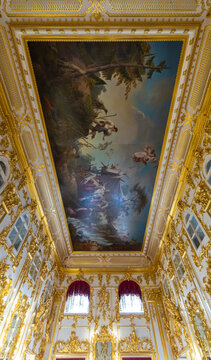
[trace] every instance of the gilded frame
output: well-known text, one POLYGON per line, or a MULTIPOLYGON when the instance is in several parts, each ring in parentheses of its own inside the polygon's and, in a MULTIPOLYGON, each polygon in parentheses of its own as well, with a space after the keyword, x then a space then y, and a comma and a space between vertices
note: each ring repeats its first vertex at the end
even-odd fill
MULTIPOLYGON (((62 200, 54 163, 49 141, 42 108, 39 97, 39 95, 30 56, 28 46, 28 42, 33 41, 63 41, 61 42, 70 41, 138 41, 136 40, 145 41, 182 41, 183 43, 181 51, 173 93, 165 131, 160 159, 162 159, 159 164, 159 165, 155 181, 153 193, 151 201, 150 208, 146 225, 145 233, 141 249, 137 251, 127 251, 127 253, 135 254, 133 253, 142 254, 145 246, 147 229, 151 218, 154 199, 159 177, 161 176, 161 167, 163 160, 165 147, 166 147, 169 130, 175 101, 179 83, 187 45, 187 37, 184 35, 171 37, 171 35, 165 36, 161 35, 155 36, 150 36, 146 34, 145 37, 134 34, 131 36, 126 36, 121 34, 113 36, 99 34, 94 36, 85 35, 85 36, 80 35, 68 36, 47 36, 41 35, 38 37, 37 35, 29 36, 23 35, 22 40, 23 38, 24 51, 26 55, 27 63, 29 66, 30 74, 35 92, 42 124, 47 145, 50 156, 51 164, 53 168, 54 178, 56 182, 57 193, 59 197, 66 228, 68 228, 66 217, 62 200)), ((72 244, 71 237, 68 230, 69 242, 73 256, 79 254, 87 254, 87 251, 75 251, 72 244)), ((113 251, 93 251, 96 255, 106 254, 111 255, 113 251)), ((126 253, 124 252, 118 251, 118 253, 126 253)), ((165 175, 164 173, 163 180, 165 175)))
POLYGON ((127 278, 127 275, 126 277, 120 280, 119 281, 115 288, 116 298, 116 304, 115 306, 117 314, 118 319, 122 319, 126 318, 131 320, 131 323, 135 318, 139 319, 143 319, 141 318, 147 319, 149 318, 149 314, 148 312, 146 295, 144 292, 142 295, 142 300, 144 312, 140 314, 136 313, 120 314, 119 307, 119 302, 118 289, 120 284, 125 280, 131 280, 137 283, 137 286, 138 284, 141 290, 141 286, 137 279, 135 279, 131 277, 127 278))
POLYGON ((60 360, 67 358, 71 360, 72 359, 77 358, 79 359, 84 358, 85 360, 89 360, 89 355, 86 353, 64 353, 66 354, 62 353, 63 354, 59 353, 55 353, 57 354, 54 354, 52 359, 54 360, 59 359, 59 360, 62 359, 60 360))
POLYGON ((63 319, 73 319, 74 322, 77 322, 78 319, 84 319, 86 318, 90 320, 92 318, 93 310, 93 287, 90 282, 82 277, 81 278, 80 276, 75 279, 71 280, 71 282, 65 287, 64 292, 65 295, 62 301, 60 316, 60 321, 63 319), (68 288, 73 282, 77 281, 78 280, 82 280, 88 283, 90 287, 90 291, 89 308, 89 313, 87 314, 65 314, 64 312, 66 301, 66 295, 68 288))
POLYGON ((92 340, 91 347, 93 356, 92 356, 94 360, 95 360, 96 352, 96 346, 97 342, 103 342, 109 341, 111 342, 112 350, 112 359, 114 359, 115 352, 116 346, 116 342, 115 338, 111 333, 111 332, 108 328, 108 326, 102 326, 99 330, 94 336, 92 340))
POLYGON ((135 352, 129 353, 120 353, 120 360, 121 360, 126 357, 139 358, 140 356, 140 360, 144 358, 145 357, 151 357, 151 360, 156 360, 155 354, 153 352, 143 351, 142 352, 138 353, 140 352, 134 353, 135 352))
MULTIPOLYGON (((146 24, 133 24, 129 22, 123 27, 117 22, 113 29, 109 29, 107 23, 98 25, 91 24, 85 22, 76 27, 72 22, 70 27, 60 22, 56 22, 56 26, 49 23, 44 28, 39 21, 32 29, 30 22, 26 22, 21 25, 14 21, 11 25, 11 34, 18 55, 17 62, 18 61, 26 92, 25 96, 31 112, 31 117, 28 123, 31 126, 33 121, 39 116, 36 103, 36 97, 34 94, 34 88, 30 86, 31 81, 29 67, 27 60, 26 47, 27 41, 32 38, 36 41, 49 40, 76 40, 80 39, 101 40, 135 39, 156 40, 183 40, 183 54, 181 55, 180 66, 177 76, 178 84, 178 88, 175 87, 175 102, 172 108, 172 115, 175 119, 174 121, 177 125, 182 107, 187 108, 187 96, 191 90, 190 85, 191 81, 189 77, 193 66, 194 60, 193 54, 196 53, 199 30, 199 23, 196 22, 190 26, 184 23, 176 24, 177 23, 167 24, 157 22, 154 30, 146 28, 146 24)), ((107 264, 114 270, 116 266, 121 269, 123 258, 126 265, 135 268, 149 269, 151 264, 148 260, 151 256, 157 262, 159 251, 151 255, 151 249, 152 245, 148 244, 148 239, 144 245, 143 251, 127 253, 116 252, 115 254, 111 252, 72 252, 71 244, 64 235, 64 227, 59 226, 60 220, 57 215, 59 210, 54 210, 55 221, 61 229, 59 236, 60 242, 67 251, 70 260, 63 270, 66 273, 77 267, 93 265, 99 269, 107 264)), ((148 237, 153 227, 153 235, 155 235, 153 243, 153 248, 158 246, 163 236, 156 234, 157 229, 163 215, 166 220, 168 225, 169 221, 164 210, 161 209, 159 220, 155 219, 151 222, 148 237)), ((189 132, 188 126, 178 134, 177 140, 180 139, 182 147, 187 148, 187 144, 185 138, 181 139, 181 135, 189 132)), ((56 247, 56 256, 61 269, 61 251, 56 247)), ((165 168, 163 179, 173 180, 166 168, 165 168)), ((162 206, 161 201, 163 194, 162 186, 161 188, 157 205, 162 206)), ((48 234, 52 240, 50 225, 46 221, 48 234)), ((19 130, 25 123, 23 115, 20 119, 19 130)), ((36 198, 41 209, 42 205, 36 189, 36 198)), ((176 152, 177 148, 173 147, 178 161, 183 161, 176 152)), ((170 203, 170 208, 175 206, 170 203)), ((29 179, 33 179, 32 174, 29 179)), ((44 214, 48 219, 48 214, 44 214)), ((182 178, 183 180, 183 173, 181 173, 182 178)), ((62 215, 61 209, 59 214, 62 215)))

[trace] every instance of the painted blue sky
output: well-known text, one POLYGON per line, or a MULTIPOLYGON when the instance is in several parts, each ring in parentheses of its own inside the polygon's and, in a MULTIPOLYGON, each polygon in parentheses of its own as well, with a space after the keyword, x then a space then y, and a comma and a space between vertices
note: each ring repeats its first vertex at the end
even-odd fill
MULTIPOLYGON (((124 85, 117 86, 115 78, 107 82, 106 91, 101 93, 100 98, 108 110, 109 114, 118 113, 112 120, 118 128, 118 132, 113 134, 108 140, 113 142, 105 151, 96 150, 91 148, 84 147, 84 154, 88 153, 95 159, 94 165, 100 169, 103 163, 109 167, 113 165, 126 174, 123 178, 124 182, 123 186, 126 190, 126 196, 130 197, 130 191, 136 184, 140 184, 146 191, 149 200, 143 211, 139 214, 130 209, 129 214, 122 213, 115 222, 115 227, 121 232, 140 243, 140 251, 143 240, 152 196, 157 169, 154 164, 149 164, 135 163, 132 157, 133 153, 143 150, 147 145, 151 145, 155 149, 156 157, 160 157, 174 86, 181 52, 182 42, 171 41, 159 42, 150 42, 151 46, 151 52, 156 54, 156 64, 165 59, 169 68, 160 73, 154 73, 151 79, 146 79, 138 85, 136 89, 132 89, 127 100, 125 98, 125 89, 124 85)), ((97 134, 93 141, 90 136, 89 141, 97 147, 102 140, 102 134, 97 134)), ((81 152, 83 155, 83 148, 81 152)))
MULTIPOLYGON (((137 82, 135 87, 131 87, 128 98, 125 97, 126 88, 124 83, 117 84, 117 78, 113 77, 109 80, 112 73, 118 76, 118 71, 100 73, 96 64, 109 66, 113 61, 124 73, 124 66, 118 65, 116 49, 120 53, 129 55, 130 61, 137 61, 131 54, 137 47, 143 51, 146 47, 141 43, 129 47, 114 41, 110 43, 102 42, 79 43, 69 42, 58 42, 30 43, 30 49, 48 133, 69 228, 74 250, 99 251, 140 251, 143 242, 161 151, 173 93, 182 46, 182 42, 172 41, 157 41, 149 42, 154 59, 155 66, 164 61, 168 68, 159 73, 155 72, 149 80, 144 74, 141 82, 137 82), (134 154, 147 152, 146 148, 151 149, 152 157, 139 162, 134 161, 134 154), (90 64, 94 65, 94 71, 85 76, 77 73, 77 68, 90 69, 90 64), (105 119, 111 120, 117 131, 106 131, 105 119), (107 109, 107 115, 116 114, 114 116, 104 119, 104 123, 97 123, 100 117, 104 117, 107 109), (105 52, 109 47, 108 60, 105 52)), ((128 67, 123 79, 128 76, 130 67, 128 67)))

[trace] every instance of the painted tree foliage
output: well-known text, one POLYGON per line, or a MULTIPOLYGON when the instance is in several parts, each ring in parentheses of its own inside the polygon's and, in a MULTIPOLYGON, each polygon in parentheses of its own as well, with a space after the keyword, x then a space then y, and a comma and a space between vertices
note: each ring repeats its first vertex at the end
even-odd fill
POLYGON ((134 135, 134 141, 123 139, 124 135, 121 130, 128 127, 128 133, 136 125, 138 130, 145 116, 132 102, 131 90, 137 87, 137 93, 142 87, 136 86, 140 83, 146 84, 153 81, 155 72, 162 74, 168 67, 160 52, 158 57, 152 50, 150 43, 141 41, 101 41, 59 42, 32 42, 28 43, 48 134, 56 169, 68 225, 75 250, 139 250, 141 242, 138 228, 133 225, 132 221, 145 213, 145 220, 150 201, 149 188, 145 180, 147 172, 151 170, 150 181, 154 178, 159 160, 156 156, 154 146, 148 144, 142 145, 146 130, 134 135), (110 99, 114 95, 109 92, 112 85, 119 94, 119 104, 112 105, 110 99), (119 115, 122 102, 130 107, 129 116, 119 115), (140 171, 143 167, 148 167, 144 174, 140 171), (122 99, 122 89, 125 90, 125 98, 122 99), (134 174, 134 178, 130 177, 130 172, 134 174), (134 118, 134 122, 127 121, 134 118))

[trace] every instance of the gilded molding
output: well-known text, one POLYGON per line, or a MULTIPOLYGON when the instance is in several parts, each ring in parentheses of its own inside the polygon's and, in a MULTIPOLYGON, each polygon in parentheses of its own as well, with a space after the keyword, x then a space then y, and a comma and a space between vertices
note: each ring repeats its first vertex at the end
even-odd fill
MULTIPOLYGON (((32 129, 38 111, 29 77, 28 64, 24 62, 25 54, 21 52, 19 47, 27 36, 27 31, 31 31, 38 40, 42 38, 53 39, 56 32, 74 40, 81 31, 86 31, 86 40, 91 35, 96 39, 102 32, 104 38, 110 39, 113 35, 111 27, 120 35, 120 39, 132 38, 139 39, 138 31, 142 30, 148 39, 152 38, 151 17, 155 20, 154 30, 157 35, 153 35, 153 39, 165 39, 164 32, 169 31, 168 39, 177 39, 177 30, 183 27, 184 38, 188 45, 194 44, 192 52, 182 60, 191 62, 184 71, 188 78, 180 85, 181 94, 177 97, 181 100, 174 111, 178 113, 178 128, 192 130, 195 143, 191 145, 180 180, 181 188, 175 196, 175 203, 166 223, 167 232, 158 259, 163 253, 167 255, 168 260, 166 269, 152 267, 144 270, 137 266, 125 273, 125 269, 105 268, 101 269, 91 268, 79 273, 76 279, 84 279, 92 284, 95 279, 94 275, 99 270, 98 283, 102 290, 95 288, 95 297, 99 296, 98 311, 93 314, 92 300, 93 294, 91 289, 90 310, 88 318, 89 330, 94 328, 93 344, 86 340, 80 340, 73 331, 69 341, 56 343, 54 350, 62 354, 90 352, 97 341, 112 341, 112 352, 116 345, 113 335, 115 320, 120 321, 118 303, 119 303, 116 289, 116 304, 113 312, 114 318, 108 313, 110 301, 113 291, 113 282, 117 284, 124 279, 129 279, 136 274, 135 282, 157 285, 156 271, 158 276, 164 271, 168 273, 167 282, 171 277, 176 297, 170 286, 171 298, 165 297, 161 288, 153 288, 143 289, 144 318, 149 321, 148 308, 154 314, 153 322, 156 318, 155 303, 162 307, 162 300, 167 312, 162 317, 174 356, 178 356, 178 343, 181 348, 181 338, 183 334, 190 350, 192 345, 184 328, 185 324, 180 306, 176 300, 185 294, 184 288, 188 280, 192 283, 193 269, 187 253, 191 248, 191 256, 199 271, 207 265, 207 273, 203 279, 204 289, 210 295, 211 275, 209 253, 211 245, 201 246, 201 251, 198 257, 183 227, 178 235, 175 228, 182 220, 185 207, 191 207, 200 219, 207 235, 211 237, 211 232, 203 221, 204 212, 208 212, 209 202, 206 196, 209 190, 202 176, 202 165, 209 148, 210 122, 207 121, 208 111, 202 120, 202 108, 194 113, 188 113, 189 103, 194 110, 203 99, 202 92, 205 87, 207 70, 210 59, 201 47, 200 71, 196 73, 196 83, 192 82, 191 73, 195 71, 193 58, 197 56, 201 33, 198 29, 203 28, 202 19, 196 19, 205 9, 205 1, 188 0, 183 5, 196 4, 195 9, 182 12, 187 19, 187 25, 184 18, 170 22, 170 18, 181 11, 177 9, 178 1, 164 2, 166 6, 158 18, 154 9, 147 13, 142 9, 145 5, 153 7, 155 2, 129 1, 127 10, 119 9, 120 1, 100 1, 90 0, 87 8, 79 9, 77 14, 69 14, 68 23, 52 16, 55 9, 51 10, 51 14, 44 3, 45 9, 36 10, 40 18, 34 19, 27 11, 39 6, 34 0, 9 1, 4 1, 2 10, 7 21, 8 32, 10 39, 3 38, 4 60, 20 55, 20 59, 14 61, 14 68, 19 68, 18 73, 10 72, 11 62, 4 61, 3 67, 6 75, 6 85, 13 110, 12 112, 4 100, 5 94, 0 87, 1 111, 6 120, 0 123, 0 146, 4 148, 3 153, 9 160, 11 175, 7 188, 1 194, 12 223, 6 226, 1 235, 0 243, 7 252, 7 256, 0 265, 0 303, 0 321, 4 314, 6 297, 11 289, 11 281, 6 275, 9 265, 5 262, 11 259, 14 266, 18 266, 23 254, 23 248, 26 247, 28 254, 22 269, 21 286, 26 282, 31 259, 35 254, 41 244, 44 248, 44 259, 39 276, 35 284, 28 282, 32 289, 32 297, 36 303, 35 314, 28 338, 24 345, 28 349, 33 331, 35 336, 36 359, 43 359, 46 343, 50 342, 49 331, 54 315, 54 303, 57 307, 58 315, 62 321, 65 301, 65 289, 55 288, 56 276, 61 286, 66 274, 75 274, 76 269, 64 270, 58 258, 45 215, 35 187, 33 170, 30 169, 18 137, 24 128, 32 129), (19 214, 25 209, 29 209, 31 217, 31 224, 38 223, 37 213, 40 219, 40 226, 36 236, 31 227, 17 258, 12 253, 12 249, 7 246, 6 238, 19 214), (186 271, 183 280, 179 283, 171 257, 171 246, 174 246, 183 258, 186 271), (51 300, 43 303, 48 277, 55 270, 53 295, 51 300), (21 82, 26 102, 22 101, 19 92, 15 78, 21 82), (13 138, 12 146, 16 149, 17 154, 9 151, 9 139, 13 138), (48 259, 52 254, 56 263, 49 268, 48 259), (195 193, 193 202, 190 206, 188 200, 193 189, 195 193), (26 106, 22 114, 17 114, 18 106, 26 106), (27 205, 23 206, 19 200, 22 193, 27 205), (101 326, 102 319, 108 320, 108 325, 101 326), (30 204, 30 196, 34 196, 37 199, 30 204), (120 269, 121 275, 111 276, 120 269), (179 211, 178 220, 172 221, 179 211), (21 13, 21 4, 24 8, 25 14, 21 13), (88 279, 84 276, 84 272, 90 275, 88 279), (185 116, 180 120, 180 111, 185 116), (165 14, 165 19, 161 20, 161 14, 165 14), (181 196, 186 185, 185 196, 181 196), (5 57, 6 45, 9 51, 5 57), (190 95, 187 100, 186 88, 190 95), (20 18, 15 18, 17 10, 20 18), (139 14, 135 15, 134 6, 139 14), (203 135, 203 144, 199 143, 203 135), (177 208, 177 199, 181 200, 177 208), (19 207, 15 213, 13 207, 19 207), (206 137, 202 134, 205 128, 206 137), (39 299, 41 288, 43 293, 39 299), (188 90, 188 80, 191 85, 188 90), (75 15, 80 17, 77 21, 75 15), (112 290, 106 289, 111 286, 112 290), (139 21, 144 18, 144 22, 139 21)), ((151 339, 138 339, 134 329, 129 337, 120 340, 119 347, 124 352, 154 351, 151 339)), ((188 293, 186 306, 189 317, 193 323, 192 308, 197 308, 208 338, 208 328, 204 312, 200 309, 200 305, 192 295, 188 293)), ((26 299, 18 298, 18 304, 15 308, 23 319, 27 310, 26 299), (20 307, 23 299, 23 308, 20 307)), ((71 2, 58 2, 56 12, 60 6, 59 15, 63 15, 61 7, 88 3, 84 0, 77 4, 71 2)), ((201 343, 199 331, 193 324, 195 335, 205 355, 206 350, 201 343)), ((109 264, 109 255, 99 256, 99 264, 109 264)), ((74 322, 73 327, 79 325, 81 316, 75 315, 70 317, 74 322)), ((172 165, 171 170, 178 172, 182 166, 182 161, 172 165)), ((21 327, 9 355, 14 356, 15 347, 21 332, 21 327)), ((130 327, 135 328, 134 320, 139 317, 129 315, 130 327)))
POLYGON ((93 359, 96 359, 96 344, 98 341, 104 343, 110 341, 112 345, 112 359, 113 359, 115 355, 116 345, 116 339, 113 334, 112 336, 111 327, 108 325, 104 325, 100 327, 99 327, 92 340, 92 345, 93 359))

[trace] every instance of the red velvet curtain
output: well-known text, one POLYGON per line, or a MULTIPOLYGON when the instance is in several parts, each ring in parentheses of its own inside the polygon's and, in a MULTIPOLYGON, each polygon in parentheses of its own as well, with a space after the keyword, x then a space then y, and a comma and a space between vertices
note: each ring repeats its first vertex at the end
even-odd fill
POLYGON ((142 300, 141 290, 139 285, 135 282, 131 280, 124 280, 119 286, 118 292, 119 296, 119 300, 123 295, 136 295, 140 297, 142 300))
POLYGON ((66 296, 67 298, 73 295, 81 295, 88 296, 90 299, 90 287, 88 283, 84 281, 80 280, 73 282, 69 287, 67 291, 67 295, 66 296))
POLYGON ((121 359, 124 360, 152 360, 152 358, 150 357, 131 357, 127 358, 129 357, 125 357, 121 359))
POLYGON ((56 358, 56 360, 87 360, 84 358, 56 358))

